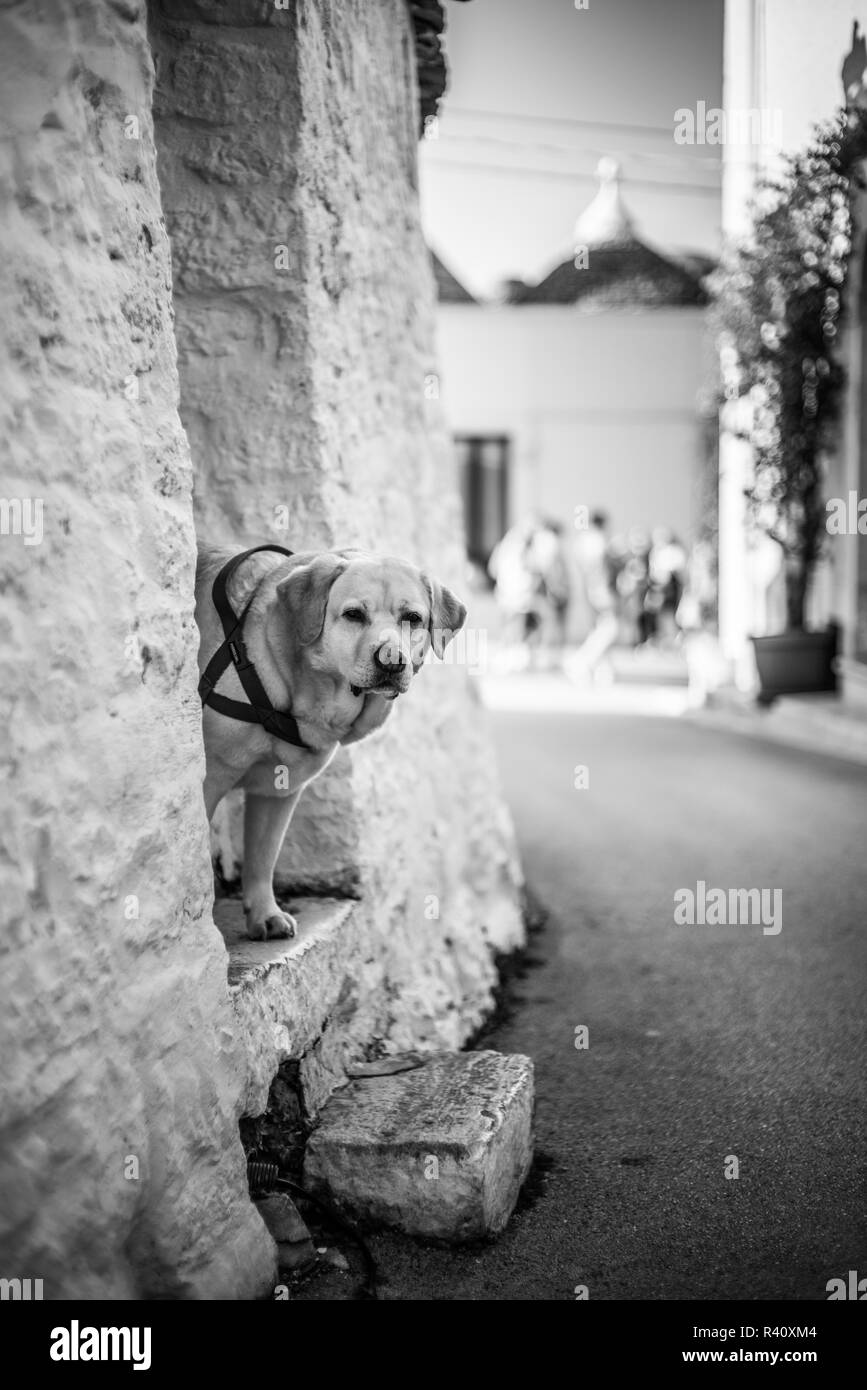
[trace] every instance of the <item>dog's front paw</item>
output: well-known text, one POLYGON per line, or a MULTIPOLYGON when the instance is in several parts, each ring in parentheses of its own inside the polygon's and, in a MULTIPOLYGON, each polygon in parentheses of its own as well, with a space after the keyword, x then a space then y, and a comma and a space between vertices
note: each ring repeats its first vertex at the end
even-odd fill
POLYGON ((297 927, 296 919, 290 914, 279 910, 275 913, 270 914, 266 920, 268 938, 291 938, 296 935, 297 927))
POLYGON ((248 938, 257 941, 281 938, 291 938, 296 935, 297 923, 293 916, 275 907, 266 914, 257 912, 249 908, 244 908, 248 938))

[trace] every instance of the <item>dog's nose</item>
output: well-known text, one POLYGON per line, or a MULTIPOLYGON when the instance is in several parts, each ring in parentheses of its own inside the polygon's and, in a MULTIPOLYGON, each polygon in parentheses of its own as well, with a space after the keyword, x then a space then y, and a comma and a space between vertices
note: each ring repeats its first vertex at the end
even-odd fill
POLYGON ((385 644, 374 653, 374 660, 377 667, 386 674, 393 674, 403 671, 407 664, 405 656, 393 646, 385 644))

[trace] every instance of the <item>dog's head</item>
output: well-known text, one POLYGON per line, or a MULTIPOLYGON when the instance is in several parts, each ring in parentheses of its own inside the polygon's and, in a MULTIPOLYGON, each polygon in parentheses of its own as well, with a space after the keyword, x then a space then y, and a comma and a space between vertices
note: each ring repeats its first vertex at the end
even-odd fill
POLYGON ((293 632, 314 669, 343 677, 355 694, 378 693, 392 699, 407 690, 412 678, 424 662, 429 646, 441 658, 449 641, 465 622, 466 609, 453 593, 404 560, 358 552, 327 552, 293 570, 278 586, 278 597, 289 613, 293 632))

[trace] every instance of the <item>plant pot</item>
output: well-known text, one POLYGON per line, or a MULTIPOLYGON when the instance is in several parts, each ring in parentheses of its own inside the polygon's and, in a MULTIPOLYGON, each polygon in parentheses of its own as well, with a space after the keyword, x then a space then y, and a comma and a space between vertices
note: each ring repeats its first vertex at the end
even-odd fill
POLYGON ((831 625, 827 630, 818 632, 791 630, 778 635, 752 638, 760 683, 759 703, 768 705, 777 697, 786 694, 818 692, 833 692, 837 690, 836 660, 839 640, 839 626, 831 625))

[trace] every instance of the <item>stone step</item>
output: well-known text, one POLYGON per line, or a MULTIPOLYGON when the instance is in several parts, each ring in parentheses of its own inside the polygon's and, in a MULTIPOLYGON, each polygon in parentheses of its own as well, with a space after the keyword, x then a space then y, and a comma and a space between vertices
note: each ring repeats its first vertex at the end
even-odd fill
POLYGON ((306 898, 285 903, 299 924, 295 938, 253 942, 247 939, 242 905, 239 899, 217 899, 213 915, 227 945, 229 990, 246 1067, 242 1114, 257 1115, 266 1109, 269 1089, 280 1064, 291 1058, 301 1058, 315 1043, 338 1006, 345 986, 347 933, 351 933, 358 903, 344 899, 306 898))
POLYGON ((712 701, 692 716, 698 722, 707 726, 727 729, 753 737, 762 738, 787 746, 827 754, 861 764, 867 764, 867 709, 859 702, 831 694, 816 693, 781 697, 768 708, 758 706, 754 696, 722 691, 716 693, 712 701))
POLYGON ((394 1075, 356 1079, 335 1093, 324 1107, 305 1153, 304 1186, 364 1225, 393 1227, 409 1234, 458 1242, 494 1236, 506 1226, 532 1162, 533 1064, 528 1057, 487 1052, 433 1053, 422 1067, 394 1075))

